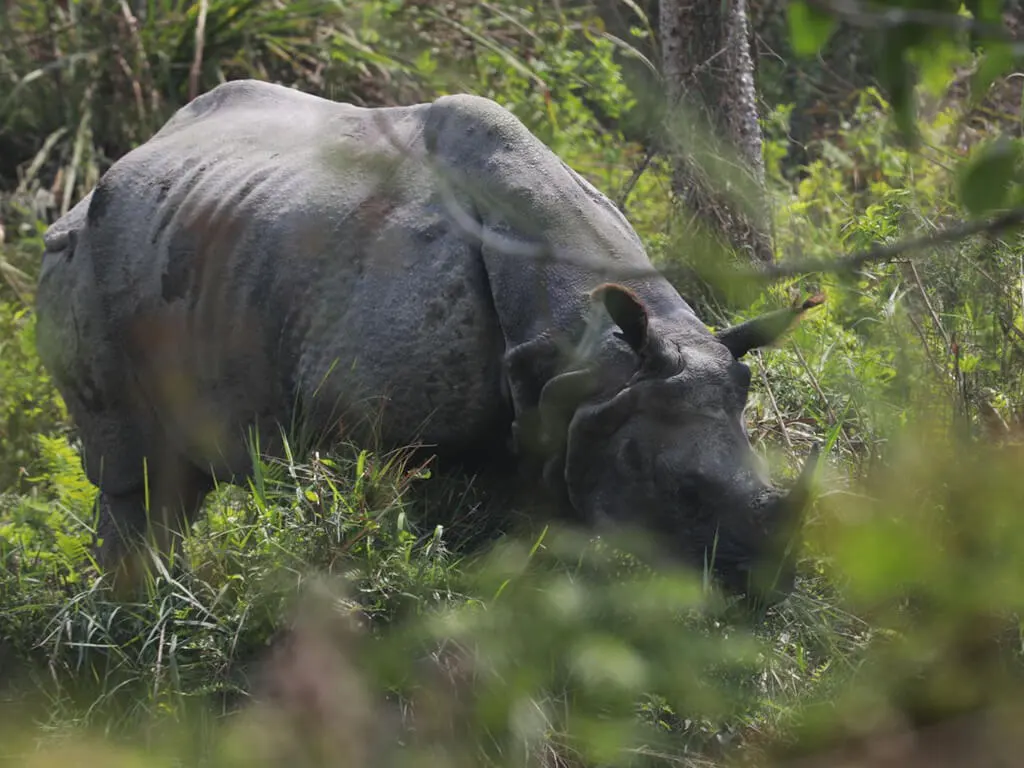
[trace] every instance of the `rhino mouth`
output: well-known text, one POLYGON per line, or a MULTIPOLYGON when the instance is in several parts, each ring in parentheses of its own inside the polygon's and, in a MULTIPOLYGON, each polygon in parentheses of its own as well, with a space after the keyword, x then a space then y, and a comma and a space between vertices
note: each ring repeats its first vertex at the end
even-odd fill
POLYGON ((654 535, 650 552, 656 563, 671 567, 682 563, 700 573, 707 572, 727 594, 744 597, 746 602, 769 607, 783 601, 794 591, 796 583, 795 552, 804 510, 810 498, 810 483, 817 463, 817 449, 812 451, 797 481, 789 488, 767 485, 745 498, 694 505, 692 496, 676 507, 674 515, 658 517, 645 523, 629 522, 600 504, 591 505, 586 516, 592 528, 600 535, 612 538, 629 531, 654 535), (691 527, 698 520, 705 521, 696 528, 691 527), (719 521, 706 528, 707 521, 719 521))
POLYGON ((764 568, 757 564, 739 563, 716 574, 726 592, 741 599, 743 605, 753 608, 769 608, 785 602, 794 591, 796 584, 795 571, 790 567, 774 568, 764 568))
POLYGON ((795 545, 802 523, 802 516, 811 496, 811 486, 820 452, 816 446, 811 451, 795 483, 788 489, 768 485, 756 493, 747 503, 748 514, 743 516, 737 530, 719 534, 700 554, 727 592, 767 606, 779 603, 794 591, 796 582, 795 545))

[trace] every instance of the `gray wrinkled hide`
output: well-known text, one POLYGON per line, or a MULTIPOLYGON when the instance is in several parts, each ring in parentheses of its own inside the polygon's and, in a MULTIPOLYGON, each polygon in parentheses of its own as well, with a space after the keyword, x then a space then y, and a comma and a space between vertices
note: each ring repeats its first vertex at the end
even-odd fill
MULTIPOLYGON (((209 477, 237 481, 250 471, 247 431, 256 425, 264 449, 275 451, 279 425, 303 424, 362 440, 377 435, 386 447, 421 441, 453 456, 504 446, 513 423, 525 429, 545 383, 572 363, 588 363, 600 373, 601 393, 578 411, 552 471, 566 478, 568 498, 590 518, 631 516, 650 504, 653 517, 688 516, 702 547, 718 525, 708 501, 686 496, 694 478, 712 477, 717 504, 750 497, 764 487, 741 425, 746 382, 736 382, 735 362, 667 281, 656 275, 620 279, 623 269, 642 272, 651 266, 634 231, 613 204, 551 152, 505 109, 481 97, 451 96, 409 107, 368 110, 252 80, 221 85, 180 110, 152 139, 117 162, 89 195, 49 230, 38 296, 40 352, 80 429, 88 478, 100 488, 105 517, 132 526, 143 487, 143 458, 167 479, 159 492, 193 510, 209 488, 209 477), (592 310, 588 291, 610 279, 629 287, 646 306, 658 369, 623 391, 638 369, 637 357, 604 312, 592 310)), ((735 547, 749 532, 736 529, 735 547)))

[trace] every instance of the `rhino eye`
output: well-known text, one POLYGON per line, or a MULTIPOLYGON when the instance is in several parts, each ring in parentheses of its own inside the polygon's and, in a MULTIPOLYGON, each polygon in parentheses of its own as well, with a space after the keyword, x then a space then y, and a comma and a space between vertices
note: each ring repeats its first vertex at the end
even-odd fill
POLYGON ((620 450, 620 458, 625 467, 629 472, 639 474, 643 468, 643 459, 637 441, 631 438, 626 438, 620 450))

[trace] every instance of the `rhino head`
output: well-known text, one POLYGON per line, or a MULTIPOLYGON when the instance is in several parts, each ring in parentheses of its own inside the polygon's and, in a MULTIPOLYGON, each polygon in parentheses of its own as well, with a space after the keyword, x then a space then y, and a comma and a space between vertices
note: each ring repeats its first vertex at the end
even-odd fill
POLYGON ((540 397, 539 417, 543 434, 555 457, 545 471, 549 481, 559 485, 576 511, 596 526, 640 526, 654 533, 667 550, 700 569, 707 565, 726 589, 765 605, 777 602, 791 591, 795 579, 791 542, 798 531, 817 455, 816 448, 796 484, 786 491, 770 485, 763 463, 750 446, 743 418, 752 374, 742 359, 747 352, 776 340, 801 312, 823 301, 818 296, 795 308, 780 310, 713 334, 691 314, 665 318, 650 315, 641 300, 631 290, 619 285, 602 285, 591 295, 606 308, 613 322, 603 337, 601 363, 563 373, 546 382, 540 397))

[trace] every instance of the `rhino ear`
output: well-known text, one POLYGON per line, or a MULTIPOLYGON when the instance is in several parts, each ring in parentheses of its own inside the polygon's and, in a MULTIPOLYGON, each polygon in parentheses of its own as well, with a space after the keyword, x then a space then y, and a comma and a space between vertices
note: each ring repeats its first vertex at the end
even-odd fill
POLYGON ((817 294, 798 305, 768 313, 735 326, 720 330, 715 337, 727 347, 737 360, 751 350, 772 344, 779 339, 804 312, 823 303, 825 299, 824 294, 817 294))
POLYGON ((622 285, 607 282, 597 287, 591 295, 594 300, 602 302, 619 329, 616 335, 625 340, 636 353, 640 354, 645 350, 648 340, 648 313, 642 302, 634 292, 622 285))

